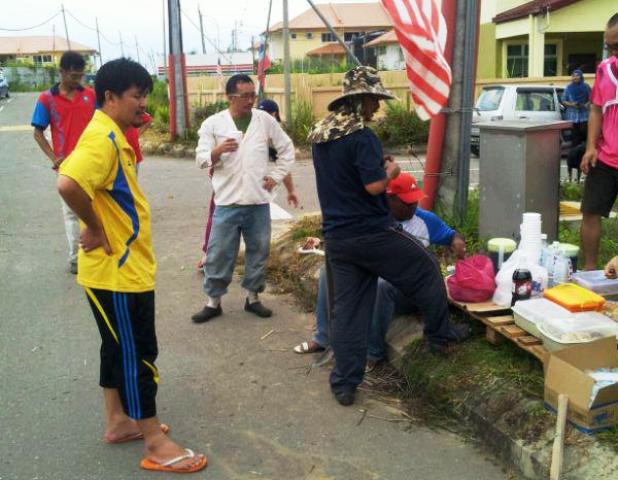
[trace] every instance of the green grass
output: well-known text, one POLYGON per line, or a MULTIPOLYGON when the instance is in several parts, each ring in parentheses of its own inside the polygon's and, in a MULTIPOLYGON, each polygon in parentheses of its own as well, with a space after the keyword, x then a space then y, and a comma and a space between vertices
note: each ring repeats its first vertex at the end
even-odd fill
MULTIPOLYGON (((603 231, 601 236, 597 268, 601 268, 613 257, 618 254, 618 219, 602 219, 603 231)), ((565 243, 569 243, 580 246, 580 259, 581 257, 581 240, 579 223, 575 224, 572 222, 561 222, 559 228, 559 241, 565 243)))

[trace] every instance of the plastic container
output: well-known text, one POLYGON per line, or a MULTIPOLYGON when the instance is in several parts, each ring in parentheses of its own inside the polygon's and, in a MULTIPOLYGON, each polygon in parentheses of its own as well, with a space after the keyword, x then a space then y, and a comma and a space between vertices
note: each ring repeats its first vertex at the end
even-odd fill
POLYGON ((566 256, 561 247, 558 253, 555 257, 554 265, 553 280, 555 285, 566 283, 571 281, 572 271, 572 267, 571 263, 570 258, 566 256))
POLYGON ((572 318, 574 314, 564 308, 549 300, 542 298, 516 302, 512 309, 514 316, 515 324, 532 335, 539 338, 541 337, 538 325, 549 319, 572 318))
POLYGON ((577 264, 580 247, 576 245, 565 243, 560 243, 560 247, 564 253, 571 261, 572 268, 573 272, 577 272, 577 264))
POLYGON ((578 285, 571 283, 565 283, 548 289, 544 291, 544 297, 558 304, 572 312, 597 311, 602 309, 605 299, 599 295, 578 285))
POLYGON ((600 295, 614 295, 618 294, 618 279, 607 279, 603 270, 597 270, 593 271, 584 271, 573 273, 573 282, 600 295))
POLYGON ((618 334, 618 324, 610 319, 599 313, 595 312, 587 312, 583 313, 575 314, 570 318, 548 319, 537 326, 542 337, 544 347, 550 352, 562 349, 577 344, 590 342, 601 338, 610 337, 616 337, 618 334))
POLYGON ((489 240, 487 245, 490 259, 491 259, 494 267, 494 271, 498 272, 502 266, 508 259, 515 250, 517 246, 516 242, 514 240, 507 238, 494 238, 489 240))

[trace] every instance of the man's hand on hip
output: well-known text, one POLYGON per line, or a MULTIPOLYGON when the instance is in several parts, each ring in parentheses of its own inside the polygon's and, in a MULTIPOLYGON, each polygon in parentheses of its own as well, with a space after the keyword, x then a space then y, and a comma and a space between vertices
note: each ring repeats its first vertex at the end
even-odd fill
POLYGON ((103 228, 97 229, 93 229, 86 226, 81 230, 80 237, 80 247, 87 253, 101 246, 107 255, 111 255, 112 251, 103 228))

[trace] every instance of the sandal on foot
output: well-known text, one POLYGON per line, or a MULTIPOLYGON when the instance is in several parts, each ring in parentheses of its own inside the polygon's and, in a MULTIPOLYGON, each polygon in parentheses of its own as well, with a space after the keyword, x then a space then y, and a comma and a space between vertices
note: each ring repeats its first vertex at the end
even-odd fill
MULTIPOLYGON (((130 434, 115 440, 105 440, 104 438, 105 443, 110 444, 120 444, 133 441, 143 440, 143 435, 140 431, 136 433, 130 434)), ((167 424, 161 423, 160 428, 162 433, 167 434, 171 428, 167 424)))
POLYGON ((207 463, 207 460, 205 456, 201 454, 196 455, 192 450, 187 448, 185 450, 185 454, 161 464, 155 462, 146 458, 141 460, 140 465, 142 469, 162 472, 183 473, 191 473, 199 471, 206 467, 207 463), (199 462, 186 465, 176 465, 184 460, 196 458, 199 458, 199 462))
POLYGON ((312 341, 310 346, 310 342, 303 342, 293 348, 293 352, 300 354, 304 354, 320 352, 325 350, 325 348, 321 346, 314 341, 312 341))

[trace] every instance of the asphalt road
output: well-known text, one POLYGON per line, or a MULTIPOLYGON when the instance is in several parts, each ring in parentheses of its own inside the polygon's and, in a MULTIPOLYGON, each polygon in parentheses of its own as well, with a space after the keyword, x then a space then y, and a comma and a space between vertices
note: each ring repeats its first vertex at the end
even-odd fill
MULTIPOLYGON (((497 480, 506 475, 481 452, 454 434, 403 421, 389 403, 361 394, 359 407, 339 407, 328 390, 326 368, 308 369, 312 359, 292 353, 290 347, 310 336, 312 317, 298 313, 289 297, 266 293, 262 300, 276 311, 272 319, 260 321, 241 310, 244 300, 236 279, 222 306, 226 315, 206 325, 193 325, 188 318, 204 304, 200 277, 195 271, 208 196, 204 186, 205 175, 189 161, 147 158, 139 177, 152 204, 154 245, 159 264, 157 291, 157 324, 160 349, 158 364, 161 374, 159 409, 161 419, 171 425, 171 437, 209 456, 209 468, 191 478, 226 479, 308 479, 367 480, 452 479, 497 480), (360 406, 369 412, 362 423, 360 406)), ((67 271, 66 246, 59 199, 55 190, 55 175, 35 144, 28 122, 36 95, 14 94, 11 102, 2 101, 0 115, 0 287, 2 311, 0 333, 0 480, 151 479, 178 478, 171 475, 142 472, 138 466, 142 448, 139 443, 110 446, 101 441, 103 414, 98 378, 98 333, 84 294, 67 271)))

